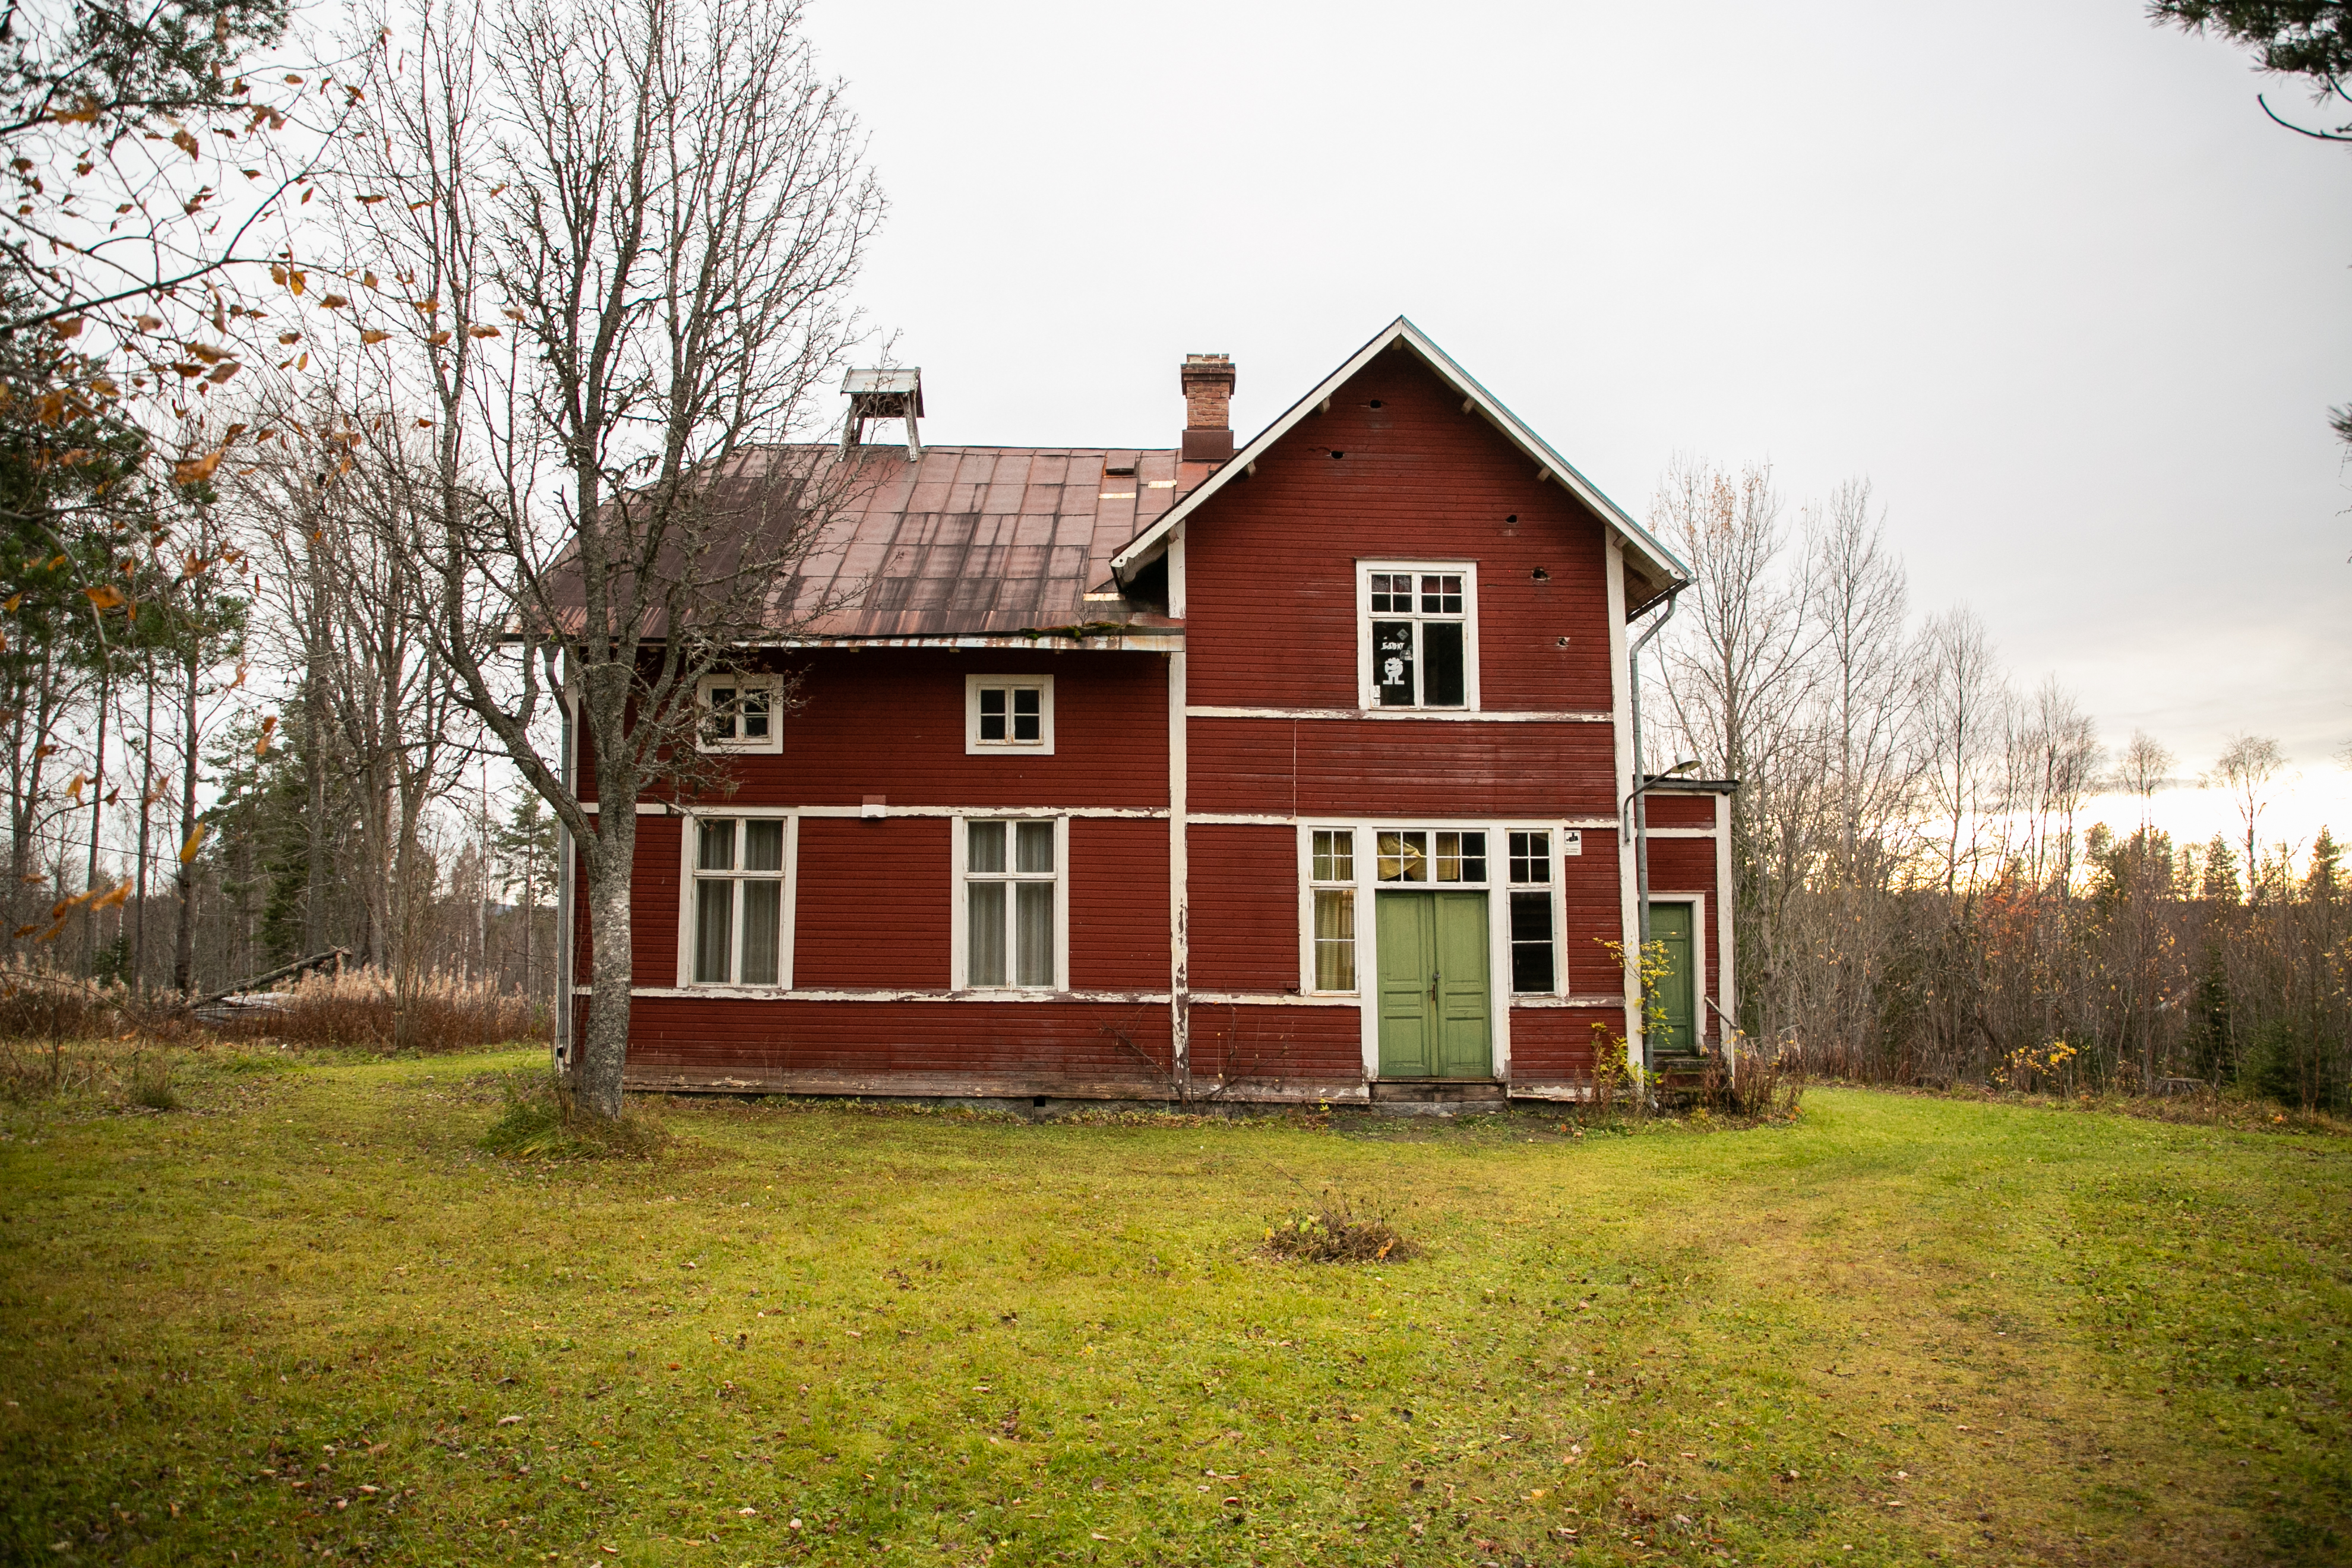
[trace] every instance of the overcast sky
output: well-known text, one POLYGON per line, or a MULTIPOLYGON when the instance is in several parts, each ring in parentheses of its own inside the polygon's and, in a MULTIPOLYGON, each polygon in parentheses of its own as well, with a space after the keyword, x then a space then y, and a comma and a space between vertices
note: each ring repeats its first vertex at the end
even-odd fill
POLYGON ((2352 479, 2325 410, 2352 398, 2352 150, 2302 140, 2263 120, 2253 95, 2301 110, 2301 89, 2264 81, 2230 45, 2150 27, 2137 0, 1620 5, 961 4, 814 2, 808 25, 826 67, 847 78, 894 209, 863 289, 864 305, 926 375, 927 438, 945 443, 1172 445, 1183 352, 1231 352, 1240 369, 1234 423, 1245 438, 1398 313, 1408 314, 1625 508, 1646 518, 1659 473, 1678 454, 1730 464, 1769 459, 1791 507, 1854 475, 1874 481, 1922 613, 1964 600, 1985 619, 2022 686, 2055 671, 2116 743, 2144 726, 2197 772, 2240 730, 2276 736, 2303 776, 2283 828, 2352 825, 2352 778, 2335 758, 2352 736, 2352 479))

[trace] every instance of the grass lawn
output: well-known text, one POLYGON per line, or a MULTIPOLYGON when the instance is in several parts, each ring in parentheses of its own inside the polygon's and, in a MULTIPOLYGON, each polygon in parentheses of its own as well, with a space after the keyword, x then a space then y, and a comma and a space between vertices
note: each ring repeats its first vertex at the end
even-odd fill
POLYGON ((268 1564, 334 1557, 399 1563, 2341 1563, 2352 1558, 2352 1139, 1849 1090, 1812 1091, 1794 1126, 1562 1134, 1559 1119, 1078 1126, 722 1100, 670 1107, 674 1146, 654 1162, 533 1166, 476 1148, 501 1105, 492 1070, 530 1067, 534 1053, 365 1062, 205 1054, 168 1113, 81 1100, 0 1110, 0 1560, 268 1564), (1427 1257, 1373 1268, 1274 1261, 1260 1246, 1269 1219, 1326 1185, 1385 1198, 1427 1257))

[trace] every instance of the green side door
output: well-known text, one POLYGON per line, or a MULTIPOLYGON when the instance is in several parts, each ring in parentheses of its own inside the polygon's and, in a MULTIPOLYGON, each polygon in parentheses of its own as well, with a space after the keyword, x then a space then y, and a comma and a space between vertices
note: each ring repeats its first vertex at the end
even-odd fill
POLYGON ((1696 1052, 1697 1046, 1692 909, 1688 903, 1653 903, 1651 910, 1651 938, 1664 946, 1667 970, 1662 984, 1664 1022, 1651 1043, 1651 1054, 1696 1052))
POLYGON ((1381 892, 1375 896, 1379 985, 1379 1066, 1382 1077, 1491 1078, 1486 894, 1475 892, 1381 892))

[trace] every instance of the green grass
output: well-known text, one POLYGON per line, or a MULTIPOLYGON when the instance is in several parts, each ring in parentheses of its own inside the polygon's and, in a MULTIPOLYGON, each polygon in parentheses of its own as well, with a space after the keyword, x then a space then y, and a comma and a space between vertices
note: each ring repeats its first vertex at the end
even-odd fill
POLYGON ((184 1056, 172 1112, 96 1100, 0 1105, 0 1550, 7 1562, 870 1563, 2330 1563, 2351 1558, 2352 1140, 1851 1090, 1813 1092, 1794 1126, 1561 1135, 1559 1121, 1076 1125, 719 1101, 671 1106, 658 1157, 551 1165, 496 1158, 478 1147, 526 1054, 382 1062, 184 1056), (1264 1227, 1325 1188, 1380 1200, 1426 1256, 1401 1266, 1314 1265, 1266 1257, 1264 1227))

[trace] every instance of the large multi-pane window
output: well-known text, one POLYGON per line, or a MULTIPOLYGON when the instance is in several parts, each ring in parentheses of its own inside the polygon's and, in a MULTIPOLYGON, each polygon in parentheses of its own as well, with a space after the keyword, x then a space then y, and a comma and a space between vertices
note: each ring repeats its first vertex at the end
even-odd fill
POLYGON ((1347 829, 1314 830, 1311 847, 1313 985, 1318 992, 1354 992, 1357 988, 1355 834, 1347 829))
POLYGON ((1055 988, 1058 972, 1056 907, 1059 879, 1056 823, 1051 819, 965 821, 965 984, 976 988, 1055 988))
POLYGON ((1383 708, 1461 708, 1474 705, 1475 584, 1474 572, 1465 565, 1443 566, 1373 566, 1366 568, 1362 601, 1367 625, 1365 642, 1369 661, 1364 681, 1367 705, 1383 708))
POLYGON ((786 823, 782 817, 700 817, 695 818, 691 913, 691 977, 694 984, 761 985, 778 984, 782 970, 786 823))
POLYGON ((1551 833, 1545 831, 1514 831, 1507 833, 1512 991, 1517 994, 1547 993, 1556 990, 1556 952, 1552 880, 1551 833))

